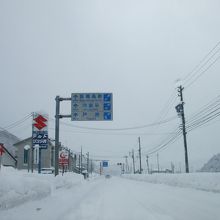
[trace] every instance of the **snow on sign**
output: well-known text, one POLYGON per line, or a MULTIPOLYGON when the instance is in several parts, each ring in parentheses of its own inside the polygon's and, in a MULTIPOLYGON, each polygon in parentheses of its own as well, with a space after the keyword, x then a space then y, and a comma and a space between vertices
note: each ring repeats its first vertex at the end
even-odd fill
POLYGON ((59 152, 59 164, 62 165, 68 165, 69 161, 69 156, 68 152, 62 150, 62 151, 59 152))
POLYGON ((48 115, 44 115, 36 113, 34 113, 33 122, 33 127, 32 136, 33 148, 35 145, 39 145, 41 149, 46 149, 48 146, 48 115))
POLYGON ((71 115, 72 121, 109 121, 113 120, 113 97, 112 93, 72 93, 71 98, 71 115))

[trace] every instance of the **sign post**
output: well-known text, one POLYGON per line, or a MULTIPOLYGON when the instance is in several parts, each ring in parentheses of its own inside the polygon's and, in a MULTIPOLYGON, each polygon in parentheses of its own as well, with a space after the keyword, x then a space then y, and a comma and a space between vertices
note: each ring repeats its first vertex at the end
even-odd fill
POLYGON ((59 119, 64 118, 71 118, 72 121, 112 121, 113 119, 113 94, 111 93, 72 93, 70 98, 61 98, 60 96, 56 96, 55 101, 56 99, 56 104, 55 127, 55 176, 59 174, 59 150, 60 146, 59 139, 59 119), (71 101, 71 114, 69 115, 61 115, 60 112, 60 102, 63 101, 71 101))
POLYGON ((37 152, 38 162, 38 173, 41 173, 41 150, 43 149, 47 149, 48 145, 48 115, 38 114, 40 113, 34 113, 33 121, 32 140, 32 144, 33 148, 38 148, 37 152))
POLYGON ((69 162, 69 152, 64 150, 63 150, 59 152, 59 165, 62 166, 62 173, 63 175, 66 166, 68 166, 69 162))

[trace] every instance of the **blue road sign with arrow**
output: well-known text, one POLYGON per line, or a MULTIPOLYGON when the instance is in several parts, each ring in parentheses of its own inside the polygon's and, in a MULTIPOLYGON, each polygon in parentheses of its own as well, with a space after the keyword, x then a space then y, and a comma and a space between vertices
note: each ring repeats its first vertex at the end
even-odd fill
POLYGON ((108 161, 103 161, 102 166, 104 167, 108 167, 108 161))
POLYGON ((113 97, 112 93, 72 93, 71 100, 71 117, 73 121, 109 121, 113 120, 113 97))

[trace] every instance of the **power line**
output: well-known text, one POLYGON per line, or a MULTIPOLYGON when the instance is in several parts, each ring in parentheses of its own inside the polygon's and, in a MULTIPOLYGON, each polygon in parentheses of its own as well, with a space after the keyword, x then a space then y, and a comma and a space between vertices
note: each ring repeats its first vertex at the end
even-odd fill
POLYGON ((185 81, 184 85, 185 83, 186 85, 186 82, 191 80, 196 74, 197 73, 216 55, 219 51, 220 49, 219 47, 216 52, 215 50, 220 44, 220 40, 204 57, 192 70, 192 71, 189 72, 183 79, 183 81, 185 81), (214 54, 213 53, 212 55, 213 51, 215 51, 214 54), (211 55, 211 57, 208 56, 211 55), (208 57, 208 61, 207 59, 208 57))
POLYGON ((160 115, 156 121, 159 121, 164 119, 168 113, 170 109, 170 106, 171 108, 174 101, 175 103, 176 98, 177 98, 175 94, 175 91, 173 91, 173 92, 169 98, 160 112, 160 115))
POLYGON ((196 79, 195 77, 193 81, 192 81, 187 85, 185 85, 185 88, 188 88, 189 87, 195 82, 209 69, 219 60, 220 56, 218 56, 209 66, 198 75, 197 74, 196 79))
MULTIPOLYGON (((144 133, 108 133, 94 132, 90 131, 90 132, 83 131, 79 131, 67 130, 62 129, 62 132, 68 132, 76 134, 92 134, 99 135, 116 136, 141 136, 139 135, 144 136, 157 136, 164 135, 173 134, 168 132, 152 133, 148 133, 150 132, 144 133)), ((48 128, 51 130, 55 130, 55 128, 48 128)))
POLYGON ((191 116, 190 115, 189 120, 192 120, 196 118, 202 114, 208 111, 209 110, 214 108, 220 104, 220 96, 218 96, 212 100, 201 108, 195 113, 191 116))
POLYGON ((197 119, 192 121, 189 121, 191 122, 186 124, 189 126, 191 126, 200 122, 207 119, 207 118, 212 117, 213 117, 213 114, 213 113, 217 112, 216 111, 219 111, 217 113, 215 114, 214 115, 215 115, 219 113, 220 111, 217 110, 219 110, 220 110, 220 107, 210 112, 205 115, 204 115, 197 119))
POLYGON ((174 134, 169 136, 161 141, 157 146, 152 148, 146 151, 148 152, 145 153, 149 154, 153 154, 152 153, 156 152, 161 149, 162 146, 162 148, 168 145, 166 144, 171 142, 170 141, 176 138, 181 132, 181 130, 180 129, 175 127, 174 131, 173 132, 174 134))
MULTIPOLYGON (((60 122, 61 124, 71 127, 82 129, 92 130, 109 131, 117 131, 130 130, 141 129, 149 127, 152 127, 157 125, 161 125, 167 123, 176 119, 178 117, 174 116, 172 117, 171 117, 167 119, 160 121, 144 125, 136 126, 132 127, 118 128, 103 128, 91 127, 81 126, 73 125, 69 123, 64 122, 60 122)), ((50 119, 53 120, 55 119, 50 119)))
MULTIPOLYGON (((201 108, 199 112, 201 117, 193 120, 191 120, 187 123, 186 124, 186 128, 188 129, 188 133, 189 132, 197 128, 202 126, 215 119, 215 118, 220 116, 220 108, 214 109, 220 104, 213 106, 213 104, 215 104, 220 100, 215 101, 216 97, 214 100, 214 103, 212 99, 212 102, 208 104, 207 103, 201 111, 201 108), (201 112, 204 113, 204 110, 210 110, 205 114, 207 115, 201 114, 201 112), (215 112, 218 111, 217 113, 215 112), (210 108, 211 107, 213 108, 210 108)), ((180 130, 175 134, 171 136, 170 136, 164 140, 160 144, 155 147, 151 149, 146 152, 147 155, 153 154, 161 150, 166 148, 171 144, 173 143, 181 137, 181 130, 180 130)), ((217 98, 219 98, 218 96, 217 98)))
POLYGON ((196 123, 189 125, 188 128, 194 129, 194 128, 202 125, 205 124, 219 116, 220 116, 220 112, 217 112, 217 113, 208 117, 204 118, 196 123))
POLYGON ((2 129, 9 130, 13 128, 16 127, 21 124, 25 122, 27 120, 33 115, 31 114, 29 114, 27 115, 21 119, 12 123, 2 129))
POLYGON ((157 148, 156 146, 154 150, 149 151, 148 150, 146 154, 149 155, 153 154, 163 149, 164 149, 181 137, 181 131, 178 132, 178 133, 167 141, 166 141, 162 144, 157 146, 157 148))

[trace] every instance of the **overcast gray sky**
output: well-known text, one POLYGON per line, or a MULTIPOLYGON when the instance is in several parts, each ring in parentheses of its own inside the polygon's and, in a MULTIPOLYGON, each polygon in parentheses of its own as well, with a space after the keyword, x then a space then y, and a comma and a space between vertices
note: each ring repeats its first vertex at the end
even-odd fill
MULTIPOLYGON (((47 112, 52 120, 55 113, 55 96, 70 97, 72 92, 112 92, 114 97, 114 120, 110 122, 72 122, 66 118, 61 121, 75 125, 102 128, 116 128, 137 126, 151 123, 159 119, 165 104, 172 94, 178 94, 175 90, 175 81, 180 78, 184 78, 220 40, 220 2, 216 0, 188 0, 184 1, 164 0, 151 1, 145 0, 79 0, 60 1, 52 0, 40 0, 36 1, 24 0, 15 1, 9 0, 0 0, 0 70, 1 82, 0 91, 1 95, 0 126, 5 127, 32 112, 39 111, 47 112)), ((118 161, 133 148, 137 150, 137 139, 140 133, 143 150, 145 152, 161 143, 168 135, 143 135, 143 133, 161 133, 172 132, 174 128, 179 126, 180 121, 178 118, 170 123, 153 129, 149 128, 126 131, 112 135, 105 131, 97 131, 78 129, 61 125, 61 131, 60 138, 63 144, 78 152, 81 146, 95 158, 110 159, 118 161)), ((219 83, 220 62, 218 60, 213 66, 188 88, 184 90, 186 118, 220 94, 219 83)), ((188 134, 188 143, 190 167, 196 168, 201 165, 213 155, 220 152, 219 119, 210 125, 199 128, 188 134)), ((180 163, 185 164, 182 138, 159 153, 161 162, 164 167, 168 167, 171 161, 175 161, 176 167, 180 163)), ((25 138, 31 135, 31 120, 29 119, 19 126, 8 130, 21 138, 25 138)), ((177 99, 169 108, 166 118, 176 116, 175 107, 178 103, 177 99)), ((62 113, 70 113, 70 103, 61 104, 62 113)), ((49 136, 54 138, 54 121, 50 120, 49 136)), ((156 164, 156 153, 150 156, 150 164, 156 164)))

